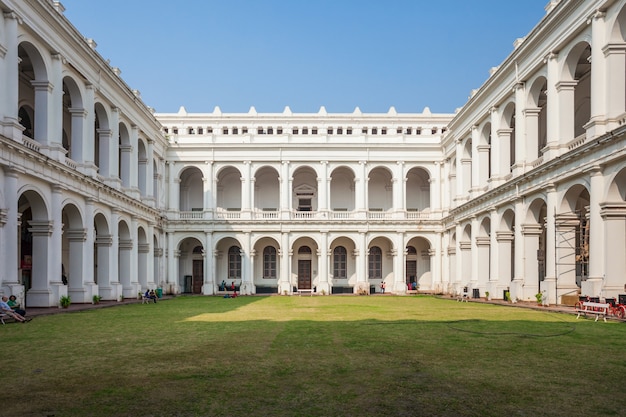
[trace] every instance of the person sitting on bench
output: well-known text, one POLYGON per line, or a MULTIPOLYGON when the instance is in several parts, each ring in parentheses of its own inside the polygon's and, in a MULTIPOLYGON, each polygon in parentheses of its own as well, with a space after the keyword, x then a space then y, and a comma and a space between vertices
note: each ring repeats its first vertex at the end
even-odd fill
POLYGON ((25 318, 24 316, 17 312, 12 309, 7 302, 9 297, 3 296, 0 302, 0 313, 6 314, 7 315, 13 318, 17 321, 22 322, 30 321, 31 320, 25 318))

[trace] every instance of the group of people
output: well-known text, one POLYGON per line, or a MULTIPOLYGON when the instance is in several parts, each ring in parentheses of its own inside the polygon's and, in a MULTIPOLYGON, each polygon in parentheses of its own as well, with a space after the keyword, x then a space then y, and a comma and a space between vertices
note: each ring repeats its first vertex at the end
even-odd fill
POLYGON ((226 282, 224 280, 220 283, 219 287, 219 291, 231 291, 234 293, 224 295, 224 298, 234 298, 238 297, 234 281, 232 281, 230 286, 228 286, 226 282))
POLYGON ((144 295, 145 298, 149 298, 151 300, 155 303, 157 303, 158 296, 157 295, 154 289, 147 289, 144 295))
POLYGON ((11 317, 18 322, 26 323, 33 318, 26 317, 26 311, 20 308, 20 306, 15 295, 11 295, 10 297, 2 296, 0 303, 0 313, 6 314, 6 315, 11 317))

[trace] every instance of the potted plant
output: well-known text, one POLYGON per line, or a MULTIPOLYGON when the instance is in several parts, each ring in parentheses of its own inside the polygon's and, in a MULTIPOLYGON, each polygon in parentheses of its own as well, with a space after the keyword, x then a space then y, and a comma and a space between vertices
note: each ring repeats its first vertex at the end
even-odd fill
POLYGON ((486 291, 485 294, 485 296, 487 300, 491 300, 490 296, 490 292, 488 291, 486 291))
POLYGON ((101 300, 101 296, 97 295, 93 295, 92 299, 92 303, 95 304, 99 304, 101 300))
POLYGON ((71 303, 71 297, 68 295, 64 295, 60 297, 60 306, 63 308, 68 308, 71 303))
POLYGON ((505 291, 504 296, 505 294, 505 301, 510 302, 511 302, 510 291, 505 291))
POLYGON ((540 305, 542 304, 542 300, 543 296, 541 292, 540 292, 536 294, 535 295, 537 302, 537 304, 540 305))

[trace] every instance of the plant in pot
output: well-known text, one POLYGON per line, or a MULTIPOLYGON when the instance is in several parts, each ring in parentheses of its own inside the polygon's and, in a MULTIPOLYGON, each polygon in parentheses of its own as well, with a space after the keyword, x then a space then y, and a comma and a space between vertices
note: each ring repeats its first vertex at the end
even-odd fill
POLYGON ((69 295, 64 295, 60 297, 60 306, 63 308, 68 308, 71 303, 71 299, 69 295))
POLYGON ((542 304, 543 294, 540 292, 536 294, 535 295, 537 302, 537 304, 540 305, 542 304))
POLYGON ((98 295, 93 295, 92 300, 93 304, 99 304, 101 300, 102 297, 98 295))
POLYGON ((485 296, 487 300, 491 300, 490 296, 490 292, 488 291, 486 291, 485 294, 485 296))

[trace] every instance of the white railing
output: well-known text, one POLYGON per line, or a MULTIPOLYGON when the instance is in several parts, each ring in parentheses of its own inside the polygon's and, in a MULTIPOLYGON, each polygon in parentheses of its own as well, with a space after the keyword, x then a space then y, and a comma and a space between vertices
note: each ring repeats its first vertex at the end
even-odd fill
POLYGON ((198 220, 203 219, 203 214, 205 214, 201 211, 182 211, 180 212, 179 213, 179 219, 184 220, 198 220))
POLYGON ((583 133, 577 137, 567 145, 568 149, 568 150, 572 150, 582 145, 586 142, 586 133, 583 133))
POLYGON ((292 219, 312 219, 316 217, 318 212, 314 211, 293 211, 292 214, 292 219))
POLYGON ((406 219, 409 220, 418 220, 429 219, 430 217, 430 212, 424 211, 409 211, 407 212, 406 213, 406 219))
POLYGON ((392 214, 391 212, 381 211, 383 212, 375 211, 368 211, 367 216, 368 219, 373 220, 383 220, 390 219, 392 218, 392 214))
POLYGON ((22 139, 25 146, 30 149, 37 152, 40 152, 40 148, 41 148, 40 144, 36 141, 23 135, 22 139))
POLYGON ((241 218, 241 211, 233 211, 229 210, 217 209, 216 211, 216 215, 217 219, 224 220, 237 220, 241 218))
POLYGON ((257 211, 255 214, 255 218, 264 219, 264 220, 269 219, 278 219, 279 215, 278 217, 279 212, 277 211, 257 211))
POLYGON ((332 211, 328 213, 331 220, 339 220, 350 219, 354 218, 354 214, 353 212, 345 211, 332 211))

